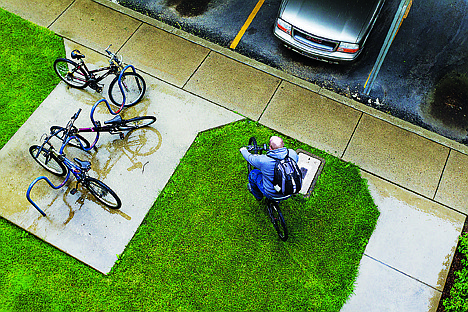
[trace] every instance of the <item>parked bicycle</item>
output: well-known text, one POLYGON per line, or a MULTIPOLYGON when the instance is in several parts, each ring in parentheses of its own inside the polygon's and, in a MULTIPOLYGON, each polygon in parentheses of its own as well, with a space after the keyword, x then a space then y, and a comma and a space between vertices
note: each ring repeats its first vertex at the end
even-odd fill
MULTIPOLYGON (((291 195, 274 199, 266 197, 267 212, 274 227, 279 237, 282 241, 286 241, 288 238, 288 233, 285 221, 282 213, 280 209, 279 202, 288 199, 291 195)), ((247 148, 251 154, 262 154, 264 150, 266 153, 269 149, 267 144, 264 144, 261 146, 258 145, 255 137, 250 137, 249 142, 247 148)), ((247 161, 248 175, 249 177, 250 172, 255 168, 247 161)))
POLYGON ((109 66, 93 70, 89 70, 84 61, 85 56, 76 49, 71 52, 71 58, 78 61, 78 63, 72 60, 65 58, 59 58, 54 61, 54 68, 59 78, 72 87, 82 89, 89 86, 92 89, 101 93, 104 85, 100 83, 103 79, 112 74, 116 76, 109 85, 108 93, 110 101, 120 107, 125 100, 119 88, 118 83, 119 76, 121 73, 121 80, 127 99, 126 107, 134 105, 141 100, 146 90, 146 84, 143 78, 136 72, 134 67, 132 66, 133 71, 125 72, 123 64, 123 58, 109 51, 110 45, 104 50, 109 56, 109 66))
MULTIPOLYGON (((113 209, 119 209, 121 206, 121 201, 115 192, 103 182, 88 175, 91 165, 89 161, 85 161, 75 158, 71 161, 64 153, 64 149, 67 144, 74 140, 80 140, 73 136, 69 137, 62 145, 58 154, 49 140, 56 135, 55 133, 45 137, 44 142, 40 145, 32 145, 29 149, 29 153, 38 164, 48 171, 58 176, 65 176, 64 181, 57 186, 52 183, 47 177, 43 176, 37 178, 30 184, 26 193, 26 198, 43 216, 47 216, 30 197, 31 190, 35 184, 41 180, 45 180, 53 189, 59 189, 64 186, 70 177, 71 172, 77 181, 75 187, 70 192, 73 196, 77 191, 78 186, 80 183, 92 193, 96 198, 100 202, 106 206, 113 209)), ((76 116, 80 113, 78 112, 76 116)))
POLYGON ((87 151, 91 150, 95 146, 99 139, 99 134, 102 132, 107 132, 111 134, 119 134, 120 139, 124 139, 124 131, 130 131, 151 125, 156 121, 156 117, 152 116, 146 116, 136 117, 129 119, 124 119, 119 115, 117 115, 113 118, 107 121, 106 120, 102 126, 100 121, 94 121, 94 110, 101 102, 106 101, 103 99, 95 103, 91 112, 91 120, 94 126, 86 128, 78 128, 73 125, 82 110, 80 108, 68 123, 66 127, 56 126, 52 126, 50 129, 50 133, 54 135, 63 142, 67 142, 68 138, 72 138, 69 142, 70 145, 87 151), (87 139, 80 135, 80 133, 96 133, 96 137, 91 145, 87 139))

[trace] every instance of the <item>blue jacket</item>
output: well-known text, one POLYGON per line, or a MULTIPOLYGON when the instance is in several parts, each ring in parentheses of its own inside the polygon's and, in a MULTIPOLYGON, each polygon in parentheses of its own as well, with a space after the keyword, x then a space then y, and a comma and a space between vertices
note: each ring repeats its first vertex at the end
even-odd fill
POLYGON ((298 160, 298 155, 294 150, 285 147, 277 149, 268 151, 266 155, 258 155, 249 153, 247 149, 241 149, 242 156, 253 166, 261 171, 263 176, 263 186, 268 197, 278 197, 283 195, 277 193, 273 186, 274 170, 276 161, 272 158, 280 159, 284 159, 289 151, 289 157, 290 157, 297 162, 298 160))

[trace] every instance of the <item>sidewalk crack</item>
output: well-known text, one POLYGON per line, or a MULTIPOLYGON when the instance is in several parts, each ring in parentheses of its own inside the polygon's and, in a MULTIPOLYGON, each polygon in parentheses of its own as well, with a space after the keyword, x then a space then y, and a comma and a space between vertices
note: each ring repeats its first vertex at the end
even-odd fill
POLYGON ((411 276, 408 274, 389 265, 377 259, 366 254, 362 255, 365 256, 372 260, 373 260, 395 271, 420 283, 432 289, 441 293, 442 293, 442 291, 431 285, 416 278, 411 276))
POLYGON ((49 26, 46 27, 49 29, 50 29, 55 22, 71 7, 76 1, 77 0, 73 0, 57 17, 51 22, 49 26))

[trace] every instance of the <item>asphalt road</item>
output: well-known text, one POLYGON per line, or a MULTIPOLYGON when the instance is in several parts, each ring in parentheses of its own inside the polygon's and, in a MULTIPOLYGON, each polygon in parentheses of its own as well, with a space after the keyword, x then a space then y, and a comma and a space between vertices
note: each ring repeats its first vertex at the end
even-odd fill
MULTIPOLYGON (((465 75, 468 69, 466 59, 468 27, 468 2, 461 0, 436 0, 414 1, 407 17, 403 22, 386 56, 369 96, 365 96, 363 87, 374 65, 401 0, 387 0, 359 60, 351 65, 334 65, 312 60, 287 50, 273 34, 273 25, 281 0, 266 0, 263 4, 235 49, 240 53, 331 90, 457 141, 468 145, 467 131, 468 125, 468 90, 468 79, 465 75)), ((259 0, 117 0, 120 4, 182 29, 228 48, 259 0)))

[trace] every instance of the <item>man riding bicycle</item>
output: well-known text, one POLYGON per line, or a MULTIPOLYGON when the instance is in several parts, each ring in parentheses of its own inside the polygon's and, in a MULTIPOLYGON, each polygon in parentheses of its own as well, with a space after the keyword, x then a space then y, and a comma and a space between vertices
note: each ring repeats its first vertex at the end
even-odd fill
POLYGON ((296 163, 298 160, 298 155, 294 150, 286 148, 282 139, 277 136, 272 136, 269 141, 269 150, 266 155, 252 154, 249 151, 246 147, 242 147, 240 151, 245 160, 255 167, 249 174, 249 182, 248 187, 253 196, 259 201, 264 197, 275 200, 280 200, 289 197, 284 195, 276 190, 273 185, 273 181, 276 161, 283 159, 288 156, 292 158, 296 163))

